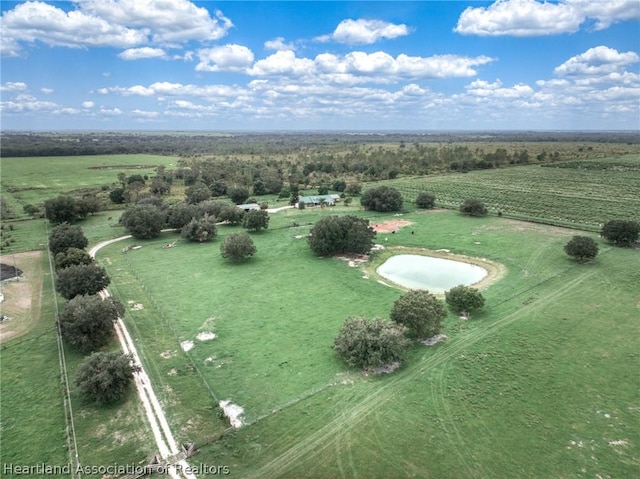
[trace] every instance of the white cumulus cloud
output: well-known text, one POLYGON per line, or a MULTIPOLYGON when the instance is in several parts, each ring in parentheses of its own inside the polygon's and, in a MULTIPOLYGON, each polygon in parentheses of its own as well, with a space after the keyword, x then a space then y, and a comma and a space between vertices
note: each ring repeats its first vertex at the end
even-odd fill
POLYGON ((488 7, 469 7, 463 11, 454 30, 459 33, 469 35, 492 36, 506 35, 515 36, 540 36, 575 32, 588 20, 594 20, 596 29, 603 29, 615 22, 640 18, 640 3, 636 0, 561 0, 556 3, 534 0, 498 0, 488 7))
POLYGON ((422 57, 400 54, 396 57, 381 51, 370 53, 354 51, 344 55, 325 53, 317 55, 314 59, 297 57, 293 51, 280 51, 268 57, 258 61, 247 71, 250 75, 268 77, 304 77, 310 80, 343 84, 352 84, 366 82, 391 83, 403 78, 444 78, 473 76, 477 74, 477 67, 495 61, 488 56, 468 57, 453 55, 438 55, 430 57, 422 57))
POLYGON ((523 84, 517 84, 511 87, 504 87, 499 79, 494 83, 490 83, 482 80, 477 80, 473 82, 466 87, 467 93, 473 96, 497 98, 502 99, 513 99, 529 97, 534 94, 534 90, 529 85, 523 84))
POLYGON ((26 83, 22 82, 5 82, 4 84, 0 85, 0 91, 23 91, 27 90, 27 86, 26 83))
POLYGON ((554 73, 560 76, 584 76, 607 75, 615 72, 619 72, 631 64, 638 63, 640 59, 637 53, 630 51, 622 53, 612 48, 605 46, 597 46, 571 58, 561 65, 555 68, 554 73))
POLYGON ((213 18, 205 7, 200 7, 187 0, 79 0, 73 3, 74 9, 67 11, 54 5, 35 0, 19 4, 12 9, 4 12, 1 19, 2 37, 2 54, 6 56, 20 55, 25 45, 40 42, 50 45, 75 48, 98 47, 135 48, 151 44, 167 47, 177 47, 189 41, 210 41, 222 38, 234 24, 218 10, 213 18))
POLYGON ((293 51, 279 51, 263 59, 259 60, 248 71, 249 75, 262 76, 280 75, 293 76, 300 76, 313 73, 315 66, 313 60, 305 58, 297 58, 293 51))
POLYGON ((269 40, 264 43, 264 48, 268 50, 274 50, 278 51, 283 50, 295 50, 295 46, 291 43, 286 43, 284 37, 278 37, 274 39, 269 40))
POLYGON ((228 44, 223 46, 200 50, 198 54, 200 61, 196 67, 196 71, 207 71, 211 72, 220 71, 243 71, 252 65, 254 58, 253 52, 245 46, 233 44, 228 44))
POLYGON ((118 57, 124 60, 136 60, 150 58, 163 58, 166 56, 166 52, 162 48, 143 47, 138 48, 134 48, 128 49, 118 54, 118 57))
POLYGON ((341 22, 331 34, 320 36, 315 39, 323 42, 332 41, 352 45, 357 45, 372 44, 382 39, 393 39, 399 37, 409 35, 410 29, 404 24, 394 24, 380 20, 370 19, 360 19, 356 20, 350 19, 346 19, 341 22))
POLYGON ((14 45, 26 42, 31 43, 39 41, 52 46, 79 47, 92 46, 96 47, 101 46, 129 47, 143 43, 148 39, 145 32, 110 22, 97 16, 87 15, 81 11, 75 10, 67 12, 53 5, 36 1, 19 4, 14 9, 3 12, 2 19, 3 39, 14 45))

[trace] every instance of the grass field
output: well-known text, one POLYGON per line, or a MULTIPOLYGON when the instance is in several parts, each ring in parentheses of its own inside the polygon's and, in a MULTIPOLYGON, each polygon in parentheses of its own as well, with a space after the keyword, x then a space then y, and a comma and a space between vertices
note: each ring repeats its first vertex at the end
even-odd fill
MULTIPOLYGON (((340 325, 348 316, 385 317, 402 291, 380 284, 361 267, 349 267, 346 261, 312 256, 303 238, 314 222, 326 215, 350 213, 369 217, 373 223, 398 217, 362 212, 357 206, 283 211, 272 215, 268 231, 252 235, 259 253, 244 265, 224 263, 218 251, 224 236, 241 228, 220 226, 216 242, 189 244, 170 232, 156 240, 135 242, 143 248, 121 252, 135 241, 126 240, 102 249, 97 257, 112 277, 111 291, 127 305, 126 321, 179 443, 195 442, 199 449, 190 464, 229 465, 232 477, 353 478, 425 477, 432 478, 632 478, 640 468, 640 410, 638 406, 640 251, 613 247, 599 240, 600 254, 593 265, 578 265, 563 254, 563 244, 579 231, 497 217, 466 218, 453 211, 415 211, 409 204, 402 218, 414 223, 394 234, 378 234, 377 241, 390 250, 403 247, 441 249, 495 261, 505 266, 506 276, 483 291, 488 305, 468 322, 449 314, 444 325, 448 340, 432 348, 413 346, 404 366, 392 375, 376 377, 348 368, 336 358, 330 346, 340 325), (245 408, 244 427, 232 431, 219 415, 218 400, 229 400, 245 408), (198 333, 213 332, 217 338, 200 342, 198 333), (184 340, 195 344, 188 352, 181 348, 184 340), (176 249, 161 248, 176 239, 176 249)), ((496 211, 590 228, 598 222, 589 215, 638 218, 638 171, 526 167, 394 181, 409 201, 421 189, 435 192, 440 203, 454 207, 460 199, 477 195, 496 211)), ((29 332, 0 346, 0 446, 1 462, 66 464, 69 460, 67 427, 54 323, 57 314, 46 254, 41 255, 41 314, 29 332)), ((83 403, 72 385, 70 395, 81 464, 144 463, 155 450, 136 394, 120 406, 103 410, 83 403)), ((110 166, 114 168, 81 169, 68 157, 58 172, 41 169, 48 186, 16 182, 21 172, 39 179, 38 162, 3 164, 2 188, 18 204, 36 202, 61 192, 115 182, 121 165, 158 164, 175 159, 136 155, 87 159, 83 167, 110 166)), ((9 253, 42 249, 47 236, 43 220, 16 221, 9 253)), ((100 213, 79 223, 91 244, 125 234, 116 224, 119 212, 100 213)), ((70 380, 83 357, 65 348, 70 380)), ((634 165, 639 157, 624 157, 634 165)))
POLYGON ((118 182, 117 173, 124 172, 128 176, 133 174, 152 175, 158 165, 170 166, 176 167, 177 157, 137 154, 139 155, 105 155, 66 157, 32 157, 2 158, 2 175, 0 183, 3 197, 19 216, 23 214, 22 207, 28 204, 41 204, 47 199, 60 195, 89 188, 99 188, 105 184, 110 189, 112 184, 118 182))
MULTIPOLYGON (((594 265, 577 265, 561 251, 572 231, 499 218, 465 219, 452 211, 404 214, 414 224, 393 235, 379 235, 386 247, 403 246, 450 249, 454 252, 491 259, 507 266, 507 277, 485 290, 487 308, 467 323, 450 315, 446 322, 447 342, 434 348, 415 347, 402 370, 388 377, 370 377, 344 367, 329 348, 340 324, 349 315, 385 317, 401 292, 362 277, 362 271, 340 260, 311 257, 304 240, 295 238, 309 230, 305 227, 274 229, 254 236, 259 253, 245 265, 227 265, 219 256, 219 244, 230 229, 220 228, 221 238, 210 244, 179 243, 172 250, 161 248, 172 236, 141 244, 141 249, 122 254, 118 243, 100 253, 123 300, 143 303, 144 310, 128 312, 127 323, 132 327, 161 391, 169 391, 163 399, 178 426, 193 402, 202 404, 200 422, 183 430, 182 440, 207 437, 207 427, 219 431, 212 406, 218 399, 229 399, 245 408, 245 427, 214 442, 205 441, 194 460, 209 464, 229 464, 234 477, 596 477, 630 477, 640 464, 638 451, 640 424, 637 406, 637 371, 640 365, 637 340, 639 260, 637 251, 611 248, 602 242, 602 252, 594 265), (195 336, 204 330, 218 334, 215 340, 200 343, 195 336), (180 342, 193 340, 194 348, 183 353, 180 342), (182 386, 189 377, 200 379, 200 386, 182 386)), ((275 227, 328 213, 287 211, 273 217, 275 227)))
MULTIPOLYGON (((60 352, 58 346, 55 322, 58 312, 46 250, 2 256, 2 262, 13 265, 14 261, 25 272, 19 281, 3 285, 6 302, 2 306, 2 312, 13 318, 0 326, 3 339, 0 350, 0 464, 26 465, 47 464, 52 466, 75 465, 74 452, 76 448, 82 466, 104 465, 105 461, 126 464, 146 460, 154 451, 148 440, 148 432, 142 409, 135 394, 131 394, 127 401, 115 408, 103 409, 83 402, 73 383, 76 369, 85 357, 65 346, 64 354, 70 389, 68 397, 61 377, 60 352), (66 411, 72 412, 73 422, 69 421, 66 411)), ((111 346, 114 351, 119 349, 115 341, 111 346)), ((60 299, 59 308, 65 307, 60 299)), ((2 477, 15 477, 5 473, 2 477)))

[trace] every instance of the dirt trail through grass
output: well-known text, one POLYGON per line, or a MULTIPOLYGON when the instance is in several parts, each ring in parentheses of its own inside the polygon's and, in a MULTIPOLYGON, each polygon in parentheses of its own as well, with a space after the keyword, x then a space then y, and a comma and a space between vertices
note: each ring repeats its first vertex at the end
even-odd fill
MULTIPOLYGON (((584 271, 574 279, 558 285, 552 292, 487 325, 484 329, 475 330, 457 337, 431 355, 424 355, 419 363, 404 375, 390 378, 384 385, 358 403, 345 410, 336 418, 315 432, 305 437, 301 434, 290 439, 294 446, 278 457, 270 461, 246 477, 251 478, 274 478, 284 476, 290 468, 321 454, 329 448, 333 448, 343 435, 347 434, 380 408, 393 400, 399 387, 417 379, 453 358, 475 343, 496 334, 500 330, 542 308, 570 291, 595 274, 591 271, 584 271)), ((457 431, 452 413, 446 406, 444 375, 440 374, 433 388, 435 403, 440 405, 438 412, 444 428, 453 432, 452 447, 456 448, 456 453, 464 462, 463 451, 456 446, 456 441, 461 440, 457 431)), ((527 291, 518 293, 514 297, 538 288, 549 282, 564 282, 564 276, 543 281, 527 291)), ((340 460, 344 467, 344 461, 340 460)))
MULTIPOLYGON (((136 389, 143 406, 157 446, 159 450, 161 457, 169 462, 168 471, 170 476, 174 479, 184 478, 189 479, 196 479, 195 475, 190 473, 189 465, 179 452, 178 447, 161 406, 153 389, 150 379, 143 366, 134 343, 123 321, 119 318, 115 324, 116 332, 124 353, 132 355, 134 363, 139 367, 139 371, 134 373, 134 377, 136 389), (175 467, 176 462, 180 467, 175 467)), ((89 255, 94 258, 100 249, 113 243, 132 237, 127 235, 115 239, 104 241, 95 246, 89 251, 89 255)), ((111 295, 106 288, 99 294, 104 298, 111 295)))

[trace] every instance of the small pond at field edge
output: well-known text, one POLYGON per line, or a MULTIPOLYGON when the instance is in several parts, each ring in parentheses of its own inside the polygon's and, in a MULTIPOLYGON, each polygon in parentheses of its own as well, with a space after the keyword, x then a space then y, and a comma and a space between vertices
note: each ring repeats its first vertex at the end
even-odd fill
POLYGON ((428 256, 400 254, 390 257, 376 270, 379 275, 397 284, 410 289, 426 289, 433 293, 443 293, 454 287, 462 284, 469 286, 479 282, 487 276, 488 271, 481 267, 473 264, 447 259, 428 256))

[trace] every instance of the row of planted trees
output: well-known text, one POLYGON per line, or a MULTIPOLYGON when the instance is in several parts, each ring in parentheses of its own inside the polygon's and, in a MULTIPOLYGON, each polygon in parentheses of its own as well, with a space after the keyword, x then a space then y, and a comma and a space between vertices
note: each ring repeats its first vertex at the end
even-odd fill
POLYGON ((114 322, 124 314, 124 307, 120 301, 112 297, 103 298, 98 294, 111 283, 105 269, 98 265, 85 249, 89 242, 80 227, 64 223, 53 228, 48 239, 49 249, 54 259, 56 271, 56 289, 67 301, 58 318, 57 324, 63 340, 73 348, 87 357, 77 370, 75 382, 81 394, 87 401, 102 404, 110 404, 122 400, 129 389, 136 369, 129 355, 104 351, 115 335, 114 322))

